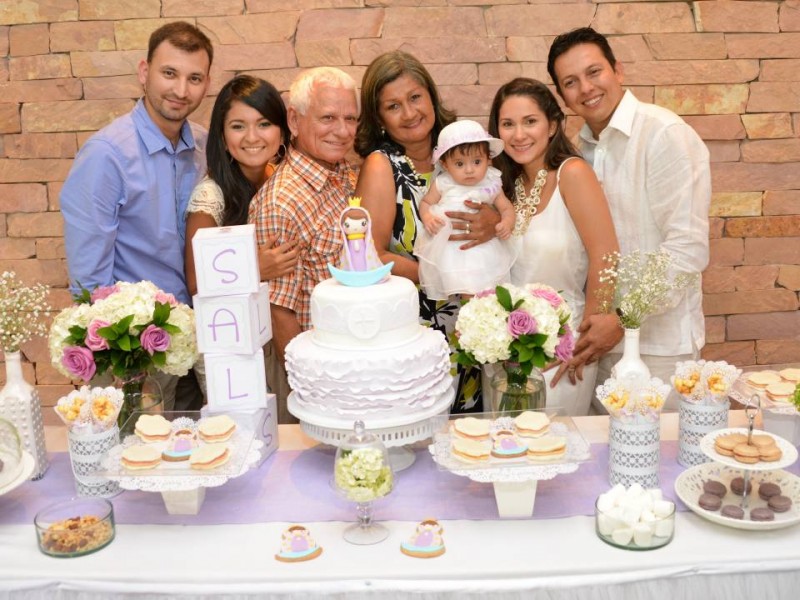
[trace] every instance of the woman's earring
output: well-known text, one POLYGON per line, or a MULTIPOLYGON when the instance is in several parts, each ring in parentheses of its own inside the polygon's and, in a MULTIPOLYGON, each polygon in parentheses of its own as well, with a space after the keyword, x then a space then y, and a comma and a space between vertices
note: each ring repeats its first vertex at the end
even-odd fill
POLYGON ((285 143, 281 143, 278 150, 277 155, 279 160, 281 160, 285 157, 287 152, 287 148, 285 143))
POLYGON ((384 137, 385 137, 386 134, 385 129, 384 127, 381 127, 381 136, 384 137))

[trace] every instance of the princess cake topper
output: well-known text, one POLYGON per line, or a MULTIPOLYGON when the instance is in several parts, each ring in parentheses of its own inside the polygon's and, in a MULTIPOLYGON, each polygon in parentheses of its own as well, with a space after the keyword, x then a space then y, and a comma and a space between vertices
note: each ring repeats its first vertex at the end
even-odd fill
POLYGON ((361 197, 351 197, 348 202, 348 207, 343 210, 340 216, 340 227, 343 238, 343 246, 338 268, 329 264, 328 268, 332 275, 342 284, 356 287, 369 285, 379 282, 388 276, 394 263, 384 265, 381 261, 375 248, 371 233, 371 219, 368 211, 361 206, 361 197))

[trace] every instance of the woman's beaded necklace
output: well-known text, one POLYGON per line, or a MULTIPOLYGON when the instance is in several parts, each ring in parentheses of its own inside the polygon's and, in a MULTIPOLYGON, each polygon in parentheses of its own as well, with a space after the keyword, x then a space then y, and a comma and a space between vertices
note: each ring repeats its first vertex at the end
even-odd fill
POLYGON ((516 236, 524 235, 528 229, 531 218, 537 213, 539 205, 541 201, 541 193, 547 179, 548 170, 544 169, 540 169, 537 173, 529 194, 526 195, 524 186, 522 173, 515 179, 515 200, 514 204, 515 210, 517 216, 513 234, 516 236))

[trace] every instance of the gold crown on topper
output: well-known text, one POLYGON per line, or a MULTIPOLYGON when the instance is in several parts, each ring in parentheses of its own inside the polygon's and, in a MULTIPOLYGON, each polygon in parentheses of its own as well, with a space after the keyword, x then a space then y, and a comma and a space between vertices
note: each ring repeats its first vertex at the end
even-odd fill
POLYGON ((348 204, 350 208, 361 208, 361 201, 362 201, 361 197, 357 196, 353 196, 348 199, 348 204))

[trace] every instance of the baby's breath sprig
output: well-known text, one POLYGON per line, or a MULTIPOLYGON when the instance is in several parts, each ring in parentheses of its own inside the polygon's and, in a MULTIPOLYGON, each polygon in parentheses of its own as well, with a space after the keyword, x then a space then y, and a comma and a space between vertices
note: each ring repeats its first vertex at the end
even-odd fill
POLYGON ((687 273, 670 274, 670 270, 673 260, 671 253, 664 250, 646 253, 637 250, 623 256, 616 252, 605 255, 603 259, 607 266, 599 271, 599 279, 601 286, 597 293, 601 309, 605 312, 616 312, 624 328, 639 328, 647 317, 667 305, 672 292, 686 288, 697 280, 697 274, 687 273))
POLYGON ((29 286, 23 285, 14 272, 7 271, 0 274, 0 348, 5 352, 18 352, 21 345, 36 336, 44 335, 48 330, 42 318, 45 313, 51 310, 46 300, 49 290, 46 285, 39 283, 29 286))

